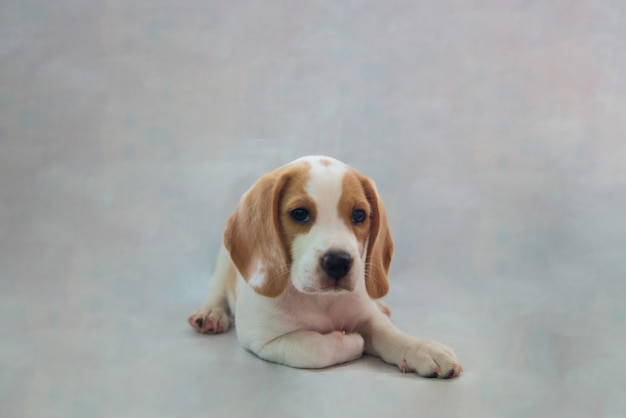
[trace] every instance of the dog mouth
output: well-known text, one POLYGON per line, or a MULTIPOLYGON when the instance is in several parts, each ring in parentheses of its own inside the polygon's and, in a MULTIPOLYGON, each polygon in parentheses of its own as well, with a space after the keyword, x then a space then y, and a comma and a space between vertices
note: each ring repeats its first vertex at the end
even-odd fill
POLYGON ((354 286, 353 286, 351 281, 345 278, 339 280, 326 277, 320 281, 322 282, 319 288, 319 292, 324 293, 333 293, 350 292, 354 290, 354 286))
POLYGON ((353 283, 349 280, 345 279, 337 280, 328 277, 324 277, 317 280, 317 285, 307 286, 302 289, 303 293, 314 294, 335 294, 348 292, 352 292, 354 289, 353 283))

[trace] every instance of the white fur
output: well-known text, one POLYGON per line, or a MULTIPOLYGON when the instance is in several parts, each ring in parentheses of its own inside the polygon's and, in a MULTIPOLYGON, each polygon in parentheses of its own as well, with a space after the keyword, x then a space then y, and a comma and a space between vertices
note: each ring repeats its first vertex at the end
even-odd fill
POLYGON ((266 279, 261 261, 257 260, 257 272, 248 284, 234 267, 227 250, 222 247, 207 303, 189 317, 189 323, 199 332, 225 332, 230 325, 228 314, 233 312, 237 319, 237 334, 242 345, 265 360, 301 368, 321 368, 353 360, 366 353, 378 356, 387 362, 398 365, 402 371, 412 371, 425 376, 435 374, 441 377, 457 376, 463 370, 451 349, 437 342, 420 340, 398 330, 367 293, 364 278, 365 251, 360 251, 357 239, 338 215, 337 209, 342 193, 342 178, 350 168, 339 161, 324 157, 332 162, 328 167, 320 163, 320 157, 314 156, 294 161, 307 161, 311 166, 310 178, 305 191, 316 204, 318 216, 309 232, 296 238, 292 250, 293 258, 289 285, 281 295, 275 298, 261 296, 252 288, 262 284, 266 279), (319 263, 320 256, 330 250, 342 250, 352 255, 354 262, 348 277, 350 291, 325 291, 321 286, 319 263), (237 275, 236 295, 227 292, 227 282, 233 273, 237 275))
POLYGON ((256 269, 249 281, 249 285, 253 287, 254 288, 261 288, 265 282, 266 276, 264 271, 264 267, 263 263, 259 260, 257 260, 256 269))

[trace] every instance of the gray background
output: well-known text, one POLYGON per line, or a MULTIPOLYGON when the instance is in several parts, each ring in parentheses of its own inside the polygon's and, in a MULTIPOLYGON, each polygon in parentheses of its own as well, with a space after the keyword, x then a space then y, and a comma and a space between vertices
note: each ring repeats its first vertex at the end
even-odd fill
POLYGON ((556 417, 622 417, 626 412, 626 308, 626 78, 626 5, 621 1, 277 1, 4 1, 0 7, 0 398, 4 417, 217 417, 250 416, 321 417, 373 416, 556 417), (330 155, 346 161, 375 180, 385 202, 397 248, 388 303, 398 326, 415 335, 437 339, 455 348, 466 370, 456 381, 434 381, 407 375, 371 357, 323 371, 296 370, 263 362, 239 347, 234 333, 216 337, 195 335, 185 317, 202 302, 225 221, 242 193, 261 174, 295 158, 310 153, 330 155))

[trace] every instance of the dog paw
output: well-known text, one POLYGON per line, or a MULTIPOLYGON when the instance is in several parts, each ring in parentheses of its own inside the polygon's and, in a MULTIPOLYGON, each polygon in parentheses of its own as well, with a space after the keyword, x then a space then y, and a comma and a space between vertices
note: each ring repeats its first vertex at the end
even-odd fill
POLYGON ((340 363, 357 359, 363 356, 365 342, 362 336, 357 333, 347 333, 344 331, 333 331, 328 335, 335 341, 329 346, 336 347, 331 350, 338 356, 335 363, 340 363))
POLYGON ((219 334, 227 331, 230 327, 232 321, 227 312, 227 311, 222 308, 216 307, 203 307, 192 313, 188 318, 188 322, 191 327, 198 332, 208 334, 219 334))
POLYGON ((356 333, 347 333, 344 331, 334 331, 333 333, 338 339, 342 341, 343 345, 347 348, 348 351, 360 356, 364 351, 364 347, 365 343, 363 338, 360 334, 356 333))
POLYGON ((447 379, 456 377, 460 375, 463 369, 453 351, 448 347, 440 343, 433 341, 421 341, 413 344, 406 348, 404 352, 403 358, 398 367, 404 372, 414 372, 423 377, 447 379))

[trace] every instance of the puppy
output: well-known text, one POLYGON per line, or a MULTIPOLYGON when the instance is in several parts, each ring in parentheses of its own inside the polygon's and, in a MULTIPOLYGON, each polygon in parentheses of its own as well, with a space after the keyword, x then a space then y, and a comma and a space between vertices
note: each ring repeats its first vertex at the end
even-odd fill
POLYGON ((388 317, 389 311, 378 299, 386 295, 389 285, 387 276, 393 253, 393 245, 384 208, 372 181, 343 163, 329 157, 311 156, 296 160, 261 177, 244 195, 228 221, 209 294, 203 306, 189 316, 188 322, 197 332, 215 334, 226 332, 232 324, 232 315, 237 319, 236 333, 243 346, 265 360, 298 368, 322 368, 354 360, 366 353, 398 366, 402 372, 414 372, 423 377, 452 378, 462 373, 462 367, 451 349, 437 342, 418 339, 404 333, 395 327, 388 317))

